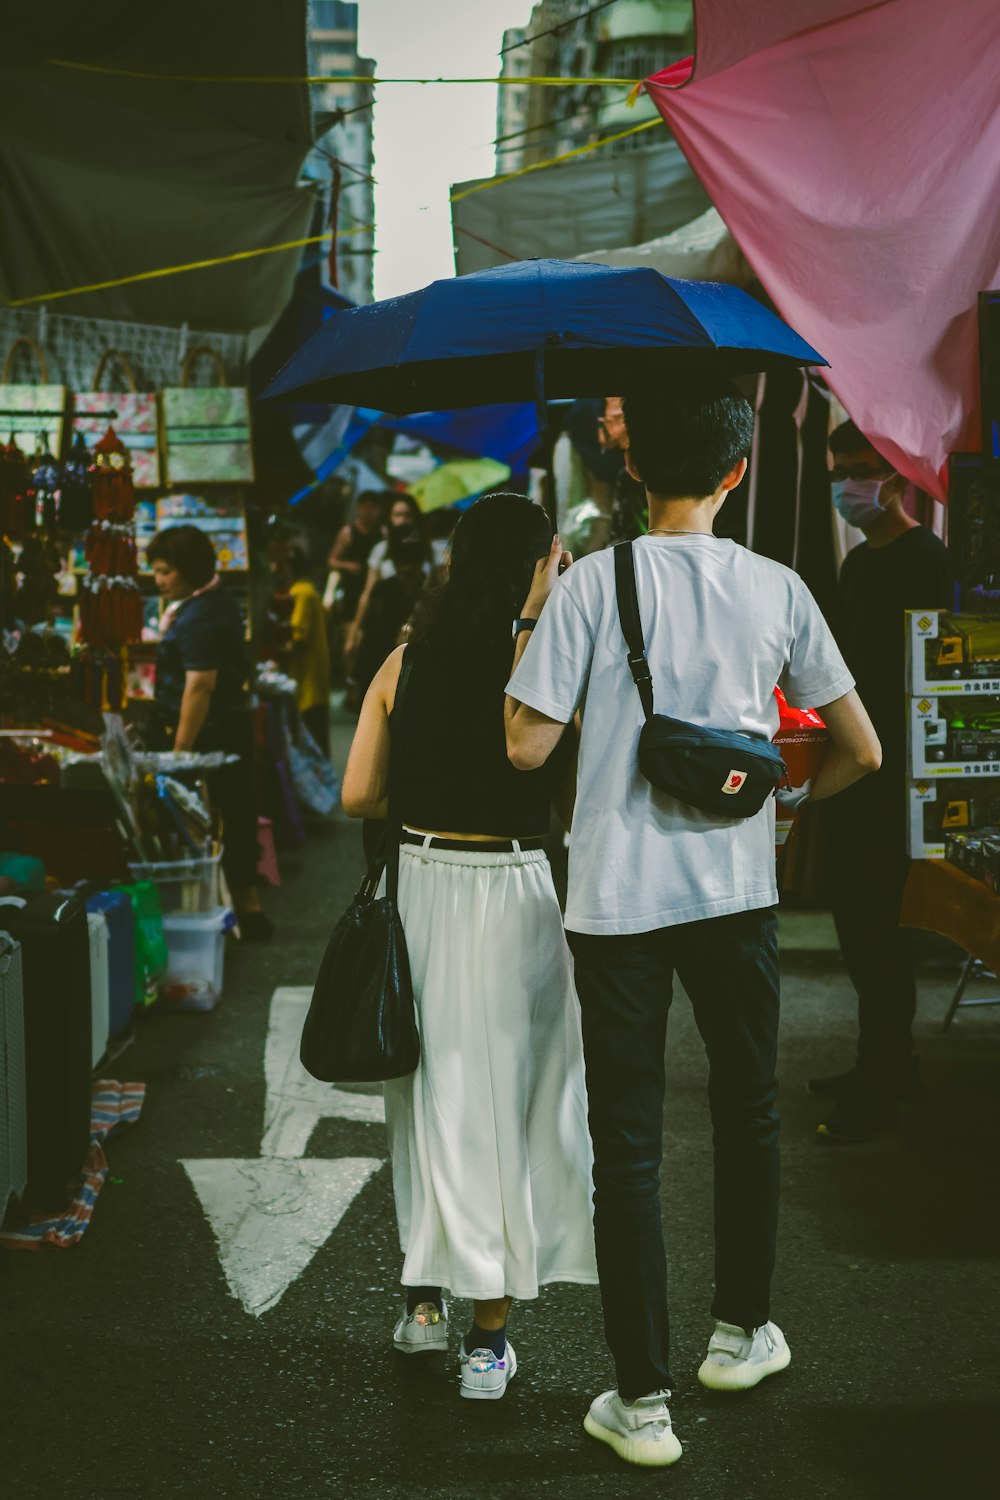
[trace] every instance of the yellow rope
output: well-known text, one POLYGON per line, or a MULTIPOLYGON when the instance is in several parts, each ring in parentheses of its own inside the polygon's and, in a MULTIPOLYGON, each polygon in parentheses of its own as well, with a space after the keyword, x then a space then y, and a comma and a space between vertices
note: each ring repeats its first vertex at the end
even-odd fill
MULTIPOLYGON (((332 237, 328 232, 296 240, 179 265, 158 268, 96 283, 78 286, 58 291, 10 300, 3 299, 3 306, 19 307, 117 287, 138 282, 249 259, 260 256, 303 247, 323 242, 332 237)), ((337 232, 332 238, 338 238, 372 230, 373 226, 358 225, 337 232)))
POLYGON ((566 162, 634 134, 662 124, 662 120, 658 117, 562 154, 524 167, 510 173, 485 179, 459 193, 453 193, 449 198, 453 204, 473 194, 536 171, 566 162))
MULTIPOLYGON (((13 308, 36 304, 187 272, 231 263, 320 243, 330 238, 329 232, 297 240, 188 263, 160 268, 72 288, 10 300, 3 299, 2 305, 13 308)), ((559 165, 627 137, 662 124, 661 118, 657 117, 557 156, 532 164, 507 174, 485 179, 459 193, 450 195, 450 202, 455 203, 473 194, 536 171, 559 165)), ((374 230, 372 225, 358 225, 337 232, 333 239, 374 230)))
POLYGON ((179 74, 127 69, 57 58, 46 59, 47 65, 81 72, 151 81, 216 84, 273 85, 304 85, 338 83, 367 84, 372 86, 390 84, 491 84, 499 86, 619 86, 631 89, 643 81, 631 78, 583 77, 521 77, 515 76, 418 78, 414 77, 384 78, 365 75, 229 75, 179 74))

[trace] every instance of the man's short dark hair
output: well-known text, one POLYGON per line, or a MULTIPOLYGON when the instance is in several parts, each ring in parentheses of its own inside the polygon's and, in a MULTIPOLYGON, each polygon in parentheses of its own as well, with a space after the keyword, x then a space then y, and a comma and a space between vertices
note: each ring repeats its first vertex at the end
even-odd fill
POLYGON ((356 501, 356 509, 364 505, 374 505, 384 512, 387 506, 389 491, 367 490, 359 494, 356 501))
POLYGON ((842 454, 857 453, 862 450, 868 449, 874 454, 879 464, 889 471, 894 471, 894 465, 880 453, 870 438, 863 433, 852 420, 848 419, 833 430, 828 439, 828 443, 831 454, 835 459, 842 454))
POLYGON ((844 452, 854 452, 863 448, 869 448, 873 446, 870 439, 863 433, 851 419, 847 419, 831 432, 828 441, 829 449, 833 455, 844 452))
POLYGON ((305 576, 309 570, 309 563, 305 548, 300 543, 292 543, 287 550, 287 560, 293 579, 297 580, 305 576))
POLYGON ((622 402, 632 462, 650 494, 665 498, 703 497, 713 494, 736 465, 749 453, 753 436, 754 414, 750 403, 727 378, 709 371, 691 370, 624 397, 622 402))
POLYGON ((217 559, 213 545, 208 535, 197 527, 189 524, 180 524, 164 529, 155 535, 146 550, 147 563, 151 566, 154 561, 161 561, 178 572, 187 584, 194 589, 203 588, 217 572, 217 559))

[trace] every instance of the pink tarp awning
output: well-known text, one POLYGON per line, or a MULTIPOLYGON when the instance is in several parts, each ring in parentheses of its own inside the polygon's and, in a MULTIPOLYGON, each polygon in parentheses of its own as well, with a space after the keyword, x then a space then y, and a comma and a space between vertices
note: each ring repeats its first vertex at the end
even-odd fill
POLYGON ((830 361, 829 383, 860 426, 903 474, 944 499, 948 453, 979 446, 977 291, 1000 285, 1000 8, 996 0, 890 0, 867 5, 857 0, 695 0, 697 47, 695 67, 680 63, 645 82, 653 99, 781 314, 830 361))

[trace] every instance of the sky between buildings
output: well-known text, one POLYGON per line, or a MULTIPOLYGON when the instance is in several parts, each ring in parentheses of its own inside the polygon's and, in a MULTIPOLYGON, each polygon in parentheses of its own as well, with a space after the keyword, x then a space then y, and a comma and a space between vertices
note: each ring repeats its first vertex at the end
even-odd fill
MULTIPOLYGON (((379 299, 413 290, 434 279, 454 275, 449 195, 451 183, 493 174, 497 88, 487 85, 389 85, 378 89, 374 121, 376 237, 375 294, 379 299)), ((504 28, 526 24, 531 0, 363 0, 359 0, 359 52, 374 59, 379 77, 497 76, 504 28)))

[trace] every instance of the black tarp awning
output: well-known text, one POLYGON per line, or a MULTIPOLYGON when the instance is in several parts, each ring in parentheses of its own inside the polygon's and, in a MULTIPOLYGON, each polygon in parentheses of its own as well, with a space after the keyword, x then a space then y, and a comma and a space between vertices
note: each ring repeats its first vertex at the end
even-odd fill
MULTIPOLYGON (((139 4, 132 0, 46 0, 4 17, 0 75, 0 298, 10 301, 303 238, 308 235, 315 190, 299 184, 299 169, 312 137, 307 85, 181 82, 132 78, 55 66, 51 59, 160 74, 301 75, 306 73, 306 0, 175 0, 139 4)), ((269 325, 289 298, 302 251, 293 250, 53 301, 52 310, 133 321, 247 331, 269 325)))

